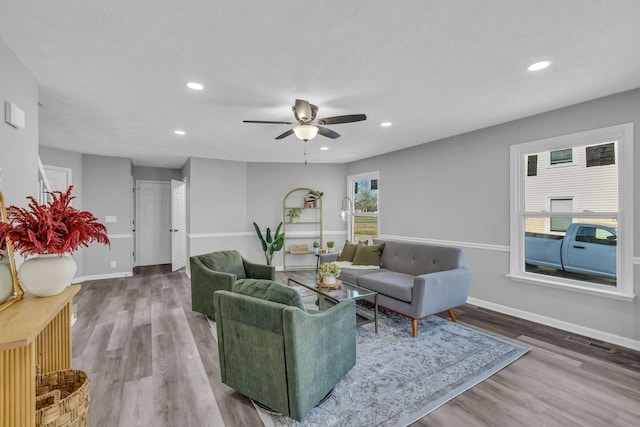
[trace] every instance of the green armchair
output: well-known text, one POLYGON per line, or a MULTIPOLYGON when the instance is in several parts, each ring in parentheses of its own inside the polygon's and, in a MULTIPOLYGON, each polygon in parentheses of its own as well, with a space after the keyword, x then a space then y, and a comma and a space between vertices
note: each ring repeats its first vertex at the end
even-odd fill
POLYGON ((250 262, 243 258, 237 250, 228 250, 193 256, 190 259, 191 281, 192 310, 215 318, 215 309, 213 295, 216 290, 231 290, 233 284, 239 279, 250 278, 275 280, 275 267, 250 262))
POLYGON ((355 325, 355 300, 345 300, 324 311, 311 310, 305 311, 299 293, 292 288, 269 280, 257 280, 247 279, 238 281, 233 287, 233 292, 219 291, 214 293, 218 339, 218 349, 222 382, 262 405, 299 421, 331 392, 333 388, 355 364, 356 356, 355 325))

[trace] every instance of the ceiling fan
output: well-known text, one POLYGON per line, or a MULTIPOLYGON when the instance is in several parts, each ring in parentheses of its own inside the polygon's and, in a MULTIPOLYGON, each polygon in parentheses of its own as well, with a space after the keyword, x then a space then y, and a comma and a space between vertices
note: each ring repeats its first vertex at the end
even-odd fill
POLYGON ((340 137, 340 134, 321 125, 329 125, 356 122, 366 120, 366 114, 358 114, 337 116, 320 119, 316 119, 318 107, 305 100, 296 99, 295 104, 292 108, 297 124, 295 122, 244 120, 244 123, 279 124, 297 125, 278 136, 274 139, 282 139, 294 133, 300 139, 306 142, 312 139, 318 134, 333 139, 340 137))

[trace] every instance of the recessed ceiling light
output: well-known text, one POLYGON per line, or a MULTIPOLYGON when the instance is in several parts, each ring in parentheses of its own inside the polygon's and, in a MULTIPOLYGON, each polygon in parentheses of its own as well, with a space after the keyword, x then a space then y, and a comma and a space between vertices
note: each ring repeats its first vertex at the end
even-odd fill
POLYGON ((185 85, 189 88, 193 90, 203 90, 204 88, 205 87, 201 84, 196 82, 189 82, 185 85))
POLYGON ((530 71, 538 71, 547 68, 551 63, 551 61, 541 61, 531 64, 527 69, 530 71))
POLYGON ((320 147, 320 150, 325 151, 329 149, 328 147, 320 147))
POLYGON ((183 130, 174 130, 174 134, 179 135, 184 135, 187 133, 183 130))
POLYGON ((392 125, 392 123, 390 122, 384 122, 379 125, 383 127, 388 127, 392 125))

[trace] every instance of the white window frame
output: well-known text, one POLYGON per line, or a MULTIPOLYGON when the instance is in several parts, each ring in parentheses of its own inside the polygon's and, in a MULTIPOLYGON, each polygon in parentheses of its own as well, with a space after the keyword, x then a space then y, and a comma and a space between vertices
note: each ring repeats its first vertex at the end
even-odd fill
POLYGON ((634 299, 633 286, 633 242, 634 238, 633 223, 633 205, 634 201, 633 182, 633 122, 614 126, 513 145, 510 149, 510 270, 509 277, 517 281, 630 301, 634 299), (551 212, 525 212, 524 207, 526 168, 525 155, 571 147, 602 143, 614 140, 618 141, 618 154, 616 160, 618 171, 618 212, 608 213, 578 212, 554 213, 554 216, 568 216, 576 218, 596 217, 601 218, 617 218, 618 229, 617 262, 617 284, 615 288, 581 281, 526 272, 524 260, 524 217, 547 217, 551 212))

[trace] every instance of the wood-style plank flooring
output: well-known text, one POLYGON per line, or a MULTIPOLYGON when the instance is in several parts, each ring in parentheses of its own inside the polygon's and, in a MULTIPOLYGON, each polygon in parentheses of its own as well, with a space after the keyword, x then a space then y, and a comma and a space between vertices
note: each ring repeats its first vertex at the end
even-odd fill
MULTIPOLYGON (((73 368, 87 371, 91 381, 90 421, 92 427, 133 426, 188 426, 201 427, 262 426, 260 419, 247 398, 220 383, 216 345, 204 316, 191 311, 190 282, 183 271, 172 273, 167 265, 137 268, 133 277, 85 282, 74 301, 78 306, 78 319, 73 328, 73 368)), ((468 305, 455 310, 459 322, 531 347, 531 351, 513 364, 416 422, 418 426, 640 426, 640 353, 618 347, 613 354, 566 339, 569 333, 468 305)), ((278 273, 278 281, 286 283, 285 273, 278 273)))

